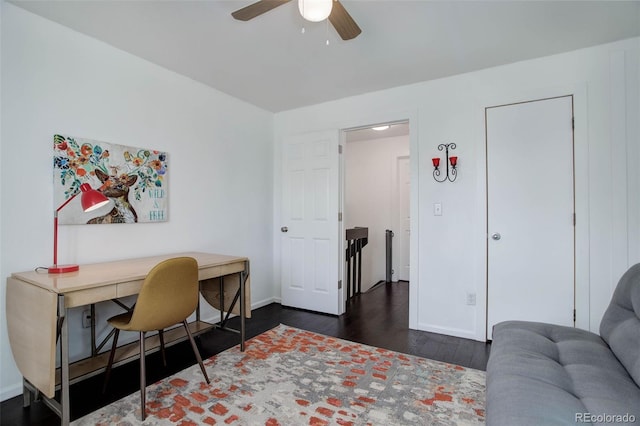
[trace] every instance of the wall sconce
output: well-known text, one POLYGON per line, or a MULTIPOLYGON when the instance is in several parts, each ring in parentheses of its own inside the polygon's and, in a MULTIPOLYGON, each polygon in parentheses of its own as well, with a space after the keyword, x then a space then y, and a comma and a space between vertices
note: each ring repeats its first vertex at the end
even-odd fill
POLYGON ((442 144, 438 145, 438 150, 442 151, 444 148, 446 157, 445 156, 446 174, 439 180, 441 173, 439 169, 440 163, 440 158, 438 157, 432 159, 434 170, 433 174, 434 178, 437 182, 443 182, 448 179, 451 182, 455 181, 457 174, 457 164, 458 156, 449 156, 449 149, 453 150, 457 147, 455 143, 451 143, 449 144, 442 144))

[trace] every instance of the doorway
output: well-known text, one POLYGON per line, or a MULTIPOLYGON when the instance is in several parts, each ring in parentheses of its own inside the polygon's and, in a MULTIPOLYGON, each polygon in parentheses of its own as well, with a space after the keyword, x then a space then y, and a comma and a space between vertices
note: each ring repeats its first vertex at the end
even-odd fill
MULTIPOLYGON (((282 200, 279 230, 281 253, 281 305, 336 315, 345 313, 346 301, 345 232, 349 216, 345 204, 345 182, 349 181, 344 172, 353 166, 345 166, 346 137, 348 131, 365 130, 375 132, 370 126, 350 127, 345 126, 341 129, 287 135, 283 141, 282 156, 282 200)), ((392 213, 393 219, 383 224, 382 230, 396 228, 394 221, 398 221, 397 205, 391 197, 387 197, 372 209, 392 213)), ((407 141, 407 151, 400 155, 408 156, 408 144, 415 145, 416 141, 409 133, 409 122, 405 119, 387 123, 392 132, 404 127, 403 136, 407 141)), ((373 255, 368 245, 365 249, 367 259, 385 265, 384 254, 373 255)), ((392 158, 391 177, 381 183, 396 182, 396 160, 392 158)), ((416 308, 410 303, 409 325, 415 327, 416 308)), ((411 206, 407 211, 416 210, 416 189, 411 187, 411 206)), ((415 263, 410 263, 411 277, 417 277, 415 263)), ((376 187, 369 185, 365 193, 378 192, 376 187)), ((411 248, 415 243, 415 238, 411 236, 411 248)), ((415 293, 415 286, 410 286, 409 291, 415 293)), ((383 171, 388 174, 390 168, 385 166, 383 171)), ((410 255, 415 257, 415 249, 410 255)), ((410 169, 415 173, 413 164, 410 169)))
POLYGON ((344 229, 359 227, 368 227, 368 243, 363 249, 361 271, 362 284, 361 291, 365 292, 378 284, 386 282, 387 274, 386 260, 388 230, 393 233, 391 249, 392 281, 409 280, 410 177, 409 156, 409 122, 396 122, 345 130, 343 135, 344 229))
POLYGON ((573 96, 558 97, 486 108, 487 232, 487 338, 491 339, 492 325, 505 320, 522 320, 546 322, 570 326, 575 325, 575 200, 573 114, 573 96))

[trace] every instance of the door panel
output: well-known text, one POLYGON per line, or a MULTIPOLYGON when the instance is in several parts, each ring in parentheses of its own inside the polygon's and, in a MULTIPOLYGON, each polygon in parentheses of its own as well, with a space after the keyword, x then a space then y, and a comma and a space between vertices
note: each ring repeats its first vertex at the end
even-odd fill
POLYGON ((573 326, 574 292, 574 208, 572 96, 495 107, 486 109, 487 143, 487 231, 488 235, 487 294, 487 334, 490 339, 493 325, 502 321, 515 319, 545 322, 573 326))
POLYGON ((338 132, 323 132, 293 136, 285 141, 283 148, 283 199, 281 225, 283 231, 281 235, 282 250, 281 263, 282 278, 281 291, 283 305, 338 315, 339 246, 338 209, 339 196, 338 189, 338 132))

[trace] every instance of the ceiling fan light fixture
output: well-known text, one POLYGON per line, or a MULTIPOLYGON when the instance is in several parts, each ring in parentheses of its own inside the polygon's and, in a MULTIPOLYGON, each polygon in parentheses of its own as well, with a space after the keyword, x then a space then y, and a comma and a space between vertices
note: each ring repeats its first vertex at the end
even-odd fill
POLYGON ((331 13, 332 8, 333 4, 333 0, 298 0, 298 7, 301 15, 305 19, 312 22, 319 22, 324 20, 328 18, 331 13))

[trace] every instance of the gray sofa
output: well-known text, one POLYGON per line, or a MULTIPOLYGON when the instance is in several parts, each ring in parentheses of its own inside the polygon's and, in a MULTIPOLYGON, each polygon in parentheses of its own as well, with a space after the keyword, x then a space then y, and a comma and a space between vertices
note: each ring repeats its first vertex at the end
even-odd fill
POLYGON ((499 323, 493 328, 493 340, 487 370, 486 425, 527 426, 594 424, 640 424, 640 263, 629 269, 621 278, 600 324, 600 335, 579 329, 542 323, 511 321, 499 323))

